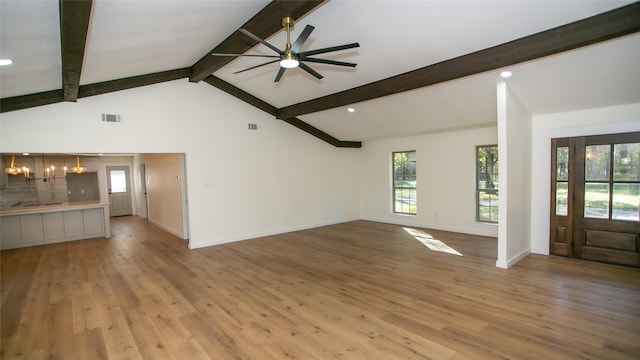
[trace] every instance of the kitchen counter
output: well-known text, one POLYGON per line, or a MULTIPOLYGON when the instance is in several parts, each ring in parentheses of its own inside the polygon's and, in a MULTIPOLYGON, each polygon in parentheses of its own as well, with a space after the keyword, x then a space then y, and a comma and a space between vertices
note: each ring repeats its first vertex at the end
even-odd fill
POLYGON ((0 246, 2 250, 6 249, 47 244, 59 242, 101 237, 110 238, 109 204, 96 201, 77 202, 42 205, 32 202, 18 203, 8 207, 0 207, 0 246))
POLYGON ((41 205, 31 201, 27 202, 18 202, 10 206, 0 207, 0 216, 41 213, 61 211, 62 209, 66 210, 83 209, 99 207, 105 207, 108 209, 109 203, 102 203, 98 201, 91 201, 71 202, 41 205))

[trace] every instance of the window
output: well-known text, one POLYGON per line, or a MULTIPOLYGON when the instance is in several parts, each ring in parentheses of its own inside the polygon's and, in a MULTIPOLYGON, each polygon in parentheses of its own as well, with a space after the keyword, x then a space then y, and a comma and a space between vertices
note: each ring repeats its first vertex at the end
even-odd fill
POLYGON ((589 145, 585 149, 584 217, 628 221, 640 221, 639 211, 640 207, 640 143, 621 143, 617 144, 589 145))
POLYGON ((112 193, 123 193, 127 192, 126 175, 124 170, 110 170, 110 179, 111 189, 110 189, 112 193))
POLYGON ((393 193, 394 213, 407 214, 415 215, 417 212, 416 167, 416 151, 406 151, 402 152, 392 152, 393 179, 393 193))
POLYGON ((498 206, 499 202, 498 191, 498 149, 497 145, 476 146, 476 198, 477 202, 476 209, 476 218, 478 222, 498 223, 498 206))

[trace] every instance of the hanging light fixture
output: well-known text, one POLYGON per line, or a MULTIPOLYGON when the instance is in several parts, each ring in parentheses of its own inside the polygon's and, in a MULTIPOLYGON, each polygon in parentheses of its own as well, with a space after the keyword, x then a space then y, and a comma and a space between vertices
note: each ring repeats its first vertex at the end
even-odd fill
POLYGON ((11 175, 13 175, 24 174, 26 181, 29 181, 30 172, 29 168, 25 166, 19 167, 15 166, 15 156, 11 156, 11 162, 9 167, 5 168, 5 173, 11 175))
POLYGON ((282 19, 282 24, 285 28, 287 33, 287 42, 285 46, 285 49, 281 56, 280 66, 287 69, 299 67, 299 61, 297 56, 291 50, 292 45, 290 41, 290 32, 293 28, 294 24, 294 20, 290 17, 286 17, 282 19))
POLYGON ((5 173, 11 175, 17 175, 21 173, 22 173, 22 169, 18 167, 15 166, 15 156, 12 156, 11 159, 10 166, 6 168, 5 169, 5 173))
POLYGON ((86 166, 81 166, 79 156, 77 156, 76 159, 76 166, 72 167, 71 170, 73 172, 79 174, 81 174, 87 171, 87 170, 86 166))

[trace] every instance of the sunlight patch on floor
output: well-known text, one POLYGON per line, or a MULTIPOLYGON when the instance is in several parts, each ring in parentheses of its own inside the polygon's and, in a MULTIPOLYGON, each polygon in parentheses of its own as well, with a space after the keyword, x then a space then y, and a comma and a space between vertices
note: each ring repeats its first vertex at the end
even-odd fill
POLYGON ((433 238, 433 236, 420 230, 405 227, 404 230, 431 250, 460 256, 464 255, 452 248, 441 241, 433 238))

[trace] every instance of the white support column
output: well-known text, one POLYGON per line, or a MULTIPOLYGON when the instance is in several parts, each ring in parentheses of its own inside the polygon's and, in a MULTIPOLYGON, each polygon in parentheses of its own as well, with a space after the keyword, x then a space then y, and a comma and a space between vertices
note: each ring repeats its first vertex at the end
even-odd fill
POLYGON ((498 136, 499 170, 499 195, 500 199, 499 208, 498 253, 496 267, 507 268, 514 264, 531 252, 530 227, 531 215, 531 116, 515 95, 508 87, 506 82, 499 82, 497 86, 497 114, 498 136))

